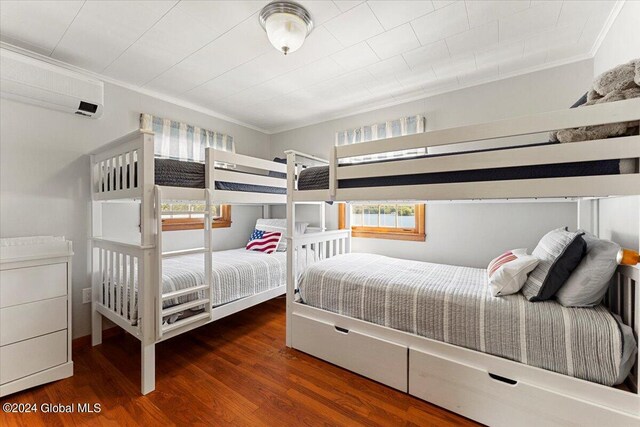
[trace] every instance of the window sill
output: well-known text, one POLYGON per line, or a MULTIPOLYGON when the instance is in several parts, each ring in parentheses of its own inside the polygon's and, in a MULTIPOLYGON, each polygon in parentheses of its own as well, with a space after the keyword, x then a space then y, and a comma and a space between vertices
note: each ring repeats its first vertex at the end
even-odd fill
POLYGON ((388 240, 411 241, 415 241, 422 242, 426 241, 426 234, 411 233, 397 232, 384 232, 368 231, 352 230, 352 237, 359 238, 365 238, 384 239, 388 240))

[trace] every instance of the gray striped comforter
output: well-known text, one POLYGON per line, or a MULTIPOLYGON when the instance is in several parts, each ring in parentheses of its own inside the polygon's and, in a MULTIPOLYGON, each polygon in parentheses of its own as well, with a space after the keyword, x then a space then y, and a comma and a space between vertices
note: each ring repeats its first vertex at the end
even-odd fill
POLYGON ((607 385, 613 385, 621 374, 622 336, 616 320, 602 305, 594 308, 566 308, 553 301, 530 303, 520 294, 493 298, 488 288, 485 270, 396 259, 378 255, 357 253, 338 256, 319 262, 308 267, 299 281, 300 294, 303 302, 315 307, 441 341, 502 357, 533 366, 607 385))
MULTIPOLYGON (((286 253, 278 252, 267 254, 256 251, 249 251, 242 248, 230 250, 214 252, 212 263, 214 290, 212 297, 212 305, 217 306, 286 284, 286 253)), ((204 284, 204 254, 192 254, 163 260, 163 269, 162 280, 164 293, 204 284)), ((197 299, 194 293, 164 302, 164 308, 197 299)))

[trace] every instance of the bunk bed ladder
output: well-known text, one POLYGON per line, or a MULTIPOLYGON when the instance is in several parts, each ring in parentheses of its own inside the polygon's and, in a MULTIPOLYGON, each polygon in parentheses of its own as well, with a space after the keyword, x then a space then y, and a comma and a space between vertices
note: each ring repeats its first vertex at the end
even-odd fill
POLYGON ((157 244, 158 278, 157 283, 159 287, 158 293, 159 297, 157 307, 157 322, 156 327, 158 340, 162 339, 166 334, 190 325, 194 327, 197 323, 202 324, 212 320, 213 316, 212 305, 213 286, 211 265, 212 241, 212 225, 213 219, 210 189, 205 190, 204 235, 204 247, 200 248, 181 251, 163 252, 162 237, 162 190, 161 186, 155 186, 155 202, 157 214, 157 244), (204 254, 204 284, 168 292, 163 291, 162 271, 163 259, 169 256, 175 256, 183 254, 204 254), (165 308, 164 303, 171 300, 177 302, 179 298, 190 296, 187 300, 165 308), (195 312, 190 310, 203 308, 203 312, 195 312), (171 318, 178 315, 177 319, 171 318))

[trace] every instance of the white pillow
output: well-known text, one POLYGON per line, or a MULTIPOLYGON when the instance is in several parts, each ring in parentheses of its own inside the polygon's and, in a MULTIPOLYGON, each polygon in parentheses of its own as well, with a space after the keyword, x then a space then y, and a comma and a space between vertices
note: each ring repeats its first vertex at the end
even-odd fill
POLYGON ((527 255, 526 249, 516 249, 504 253, 490 262, 487 272, 492 293, 494 297, 507 295, 516 293, 520 291, 527 279, 528 274, 535 269, 539 262, 538 258, 531 255, 527 255))
MULTIPOLYGON (((287 250, 287 242, 285 237, 287 228, 287 219, 267 219, 261 218, 256 221, 255 229, 263 231, 277 231, 282 232, 283 236, 277 248, 277 252, 283 252, 287 250)), ((304 234, 306 230, 309 223, 305 222, 295 222, 295 234, 298 235, 304 234)))

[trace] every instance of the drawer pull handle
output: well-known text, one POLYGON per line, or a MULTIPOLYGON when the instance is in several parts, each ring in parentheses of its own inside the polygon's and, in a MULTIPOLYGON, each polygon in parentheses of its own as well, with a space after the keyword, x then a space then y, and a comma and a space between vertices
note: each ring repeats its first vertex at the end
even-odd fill
POLYGON ((510 385, 516 385, 518 381, 503 377, 495 374, 489 373, 488 374, 492 379, 509 384, 510 385))
POLYGON ((339 326, 334 326, 335 330, 340 333, 344 334, 348 334, 349 332, 349 330, 345 328, 337 327, 339 326))

